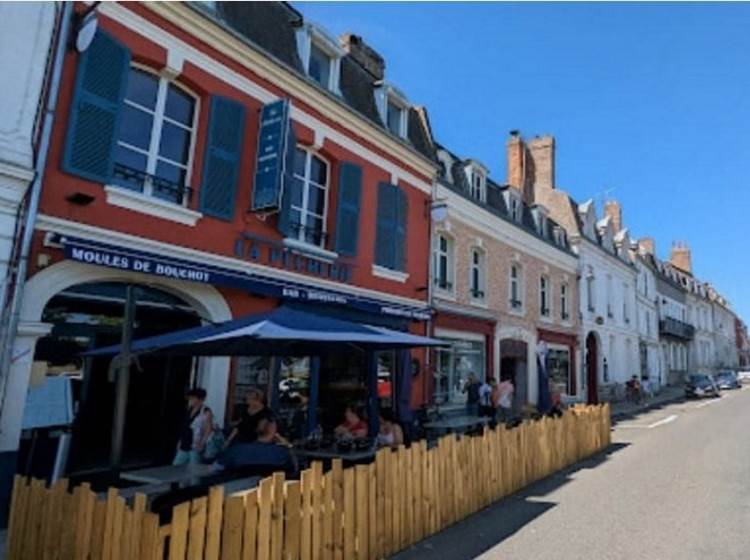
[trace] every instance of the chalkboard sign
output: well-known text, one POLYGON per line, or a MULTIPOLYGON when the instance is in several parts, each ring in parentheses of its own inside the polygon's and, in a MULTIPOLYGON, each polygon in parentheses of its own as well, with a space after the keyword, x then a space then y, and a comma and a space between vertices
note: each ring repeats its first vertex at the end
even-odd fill
POLYGON ((28 429, 70 425, 73 421, 73 409, 71 385, 71 379, 65 376, 46 377, 45 382, 38 386, 29 389, 25 407, 22 429, 28 429))

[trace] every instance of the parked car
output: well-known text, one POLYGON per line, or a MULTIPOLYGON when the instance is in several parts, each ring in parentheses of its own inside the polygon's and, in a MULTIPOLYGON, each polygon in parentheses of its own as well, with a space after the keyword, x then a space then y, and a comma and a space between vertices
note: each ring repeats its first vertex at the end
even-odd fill
POLYGON ((737 375, 734 371, 727 371, 720 371, 715 377, 716 382, 720 389, 725 390, 738 389, 741 387, 740 382, 737 375))
POLYGON ((696 374, 688 377, 685 386, 685 394, 687 398, 718 397, 720 396, 720 390, 713 376, 707 375, 696 374))
POLYGON ((750 370, 746 370, 742 371, 738 371, 737 376, 738 376, 738 380, 743 384, 750 383, 750 370))

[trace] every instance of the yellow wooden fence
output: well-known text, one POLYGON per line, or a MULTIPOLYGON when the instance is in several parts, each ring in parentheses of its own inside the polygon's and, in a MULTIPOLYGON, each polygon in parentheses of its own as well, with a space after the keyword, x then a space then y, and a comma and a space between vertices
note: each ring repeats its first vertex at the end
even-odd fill
POLYGON ((429 451, 424 440, 394 451, 379 450, 373 463, 344 469, 338 459, 324 475, 320 462, 303 471, 299 480, 286 480, 282 472, 262 480, 256 489, 226 496, 222 486, 211 488, 207 496, 174 506, 171 523, 160 526, 158 516, 146 511, 146 497, 137 494, 130 505, 111 488, 105 500, 99 500, 86 483, 69 490, 65 479, 47 488, 43 481, 16 477, 11 506, 7 550, 9 560, 23 559, 162 560, 309 559, 360 560, 386 557, 448 526, 535 481, 606 448, 610 443, 610 413, 608 405, 578 406, 565 412, 561 418, 526 421, 514 429, 487 429, 478 437, 445 436, 429 451))

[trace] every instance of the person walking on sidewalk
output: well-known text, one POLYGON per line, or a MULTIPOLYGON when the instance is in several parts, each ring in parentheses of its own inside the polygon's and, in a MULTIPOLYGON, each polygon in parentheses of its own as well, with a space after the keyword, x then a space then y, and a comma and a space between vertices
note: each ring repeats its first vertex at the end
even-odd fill
POLYGON ((481 385, 480 383, 473 373, 469 373, 467 381, 462 391, 467 394, 467 401, 466 403, 468 415, 478 415, 479 393, 481 385))
POLYGON ((506 423, 511 419, 512 405, 513 402, 514 386, 510 379, 502 380, 498 387, 498 403, 500 412, 501 420, 506 423))

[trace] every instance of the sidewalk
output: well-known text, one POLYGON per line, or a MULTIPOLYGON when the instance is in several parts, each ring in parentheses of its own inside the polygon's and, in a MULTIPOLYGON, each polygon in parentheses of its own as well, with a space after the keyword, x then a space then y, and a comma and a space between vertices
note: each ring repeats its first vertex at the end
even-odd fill
POLYGON ((656 408, 668 403, 676 401, 684 397, 684 388, 680 386, 676 387, 667 386, 662 388, 659 393, 651 398, 640 403, 636 403, 625 401, 614 403, 610 403, 611 415, 613 420, 621 419, 632 415, 641 412, 656 408))

